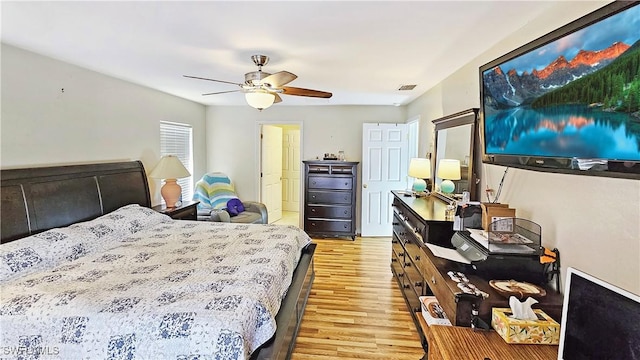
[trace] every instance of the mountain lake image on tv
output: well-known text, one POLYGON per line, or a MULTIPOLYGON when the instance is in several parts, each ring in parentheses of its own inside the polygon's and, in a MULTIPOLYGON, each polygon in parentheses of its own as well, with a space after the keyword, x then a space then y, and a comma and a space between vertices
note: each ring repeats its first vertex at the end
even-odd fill
POLYGON ((586 15, 584 20, 588 25, 582 27, 570 24, 481 67, 480 68, 485 155, 533 156, 579 160, 599 160, 627 162, 640 162, 640 7, 635 5, 620 11, 602 15, 594 22, 586 15))

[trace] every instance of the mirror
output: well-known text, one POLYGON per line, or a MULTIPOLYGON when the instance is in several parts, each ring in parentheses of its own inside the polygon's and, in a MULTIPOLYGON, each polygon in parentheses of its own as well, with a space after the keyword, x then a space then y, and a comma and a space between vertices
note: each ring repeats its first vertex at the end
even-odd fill
POLYGON ((478 109, 474 108, 431 121, 435 124, 434 162, 431 181, 440 189, 443 179, 439 178, 437 173, 439 164, 442 159, 452 159, 460 161, 460 180, 453 180, 455 188, 452 194, 445 194, 441 192, 434 192, 436 196, 445 201, 450 202, 457 198, 460 198, 463 191, 469 191, 470 195, 470 200, 479 201, 479 181, 477 181, 476 166, 477 163, 475 147, 478 143, 476 134, 478 109))

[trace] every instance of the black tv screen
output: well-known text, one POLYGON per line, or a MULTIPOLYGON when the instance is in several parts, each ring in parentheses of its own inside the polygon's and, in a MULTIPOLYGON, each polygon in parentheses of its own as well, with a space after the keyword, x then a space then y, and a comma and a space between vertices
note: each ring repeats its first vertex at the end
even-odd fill
POLYGON ((640 175, 640 6, 630 2, 614 2, 565 26, 480 67, 483 162, 527 168, 547 168, 568 170, 574 172, 601 172, 640 175))
POLYGON ((561 322, 558 359, 563 360, 640 360, 640 297, 577 269, 569 267, 567 270, 566 283, 564 291, 563 310, 561 322))

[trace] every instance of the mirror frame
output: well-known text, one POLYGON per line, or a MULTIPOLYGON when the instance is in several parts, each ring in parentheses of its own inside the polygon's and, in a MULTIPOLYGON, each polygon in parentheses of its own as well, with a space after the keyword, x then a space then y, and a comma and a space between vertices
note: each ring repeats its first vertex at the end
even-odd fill
MULTIPOLYGON (((437 155, 438 143, 438 132, 447 129, 470 124, 471 127, 468 172, 467 176, 469 183, 470 201, 480 201, 479 182, 479 178, 477 172, 477 167, 479 163, 481 154, 476 147, 480 144, 478 130, 478 108, 472 108, 431 121, 435 125, 433 154, 432 175, 431 181, 434 187, 435 183, 438 157, 437 155)), ((434 191, 431 193, 447 203, 453 203, 456 199, 439 192, 434 191)))

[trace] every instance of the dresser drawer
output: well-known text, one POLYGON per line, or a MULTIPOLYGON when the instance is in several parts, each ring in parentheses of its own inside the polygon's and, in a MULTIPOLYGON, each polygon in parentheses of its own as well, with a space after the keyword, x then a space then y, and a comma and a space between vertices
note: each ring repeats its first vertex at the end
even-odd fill
POLYGON ((414 214, 407 210, 399 206, 394 212, 394 223, 397 222, 403 227, 405 228, 405 233, 413 237, 421 244, 427 241, 424 237, 426 226, 423 222, 418 219, 414 214))
POLYGON ((421 268, 419 264, 419 260, 423 257, 424 253, 422 249, 417 245, 411 241, 409 241, 404 244, 407 259, 413 262, 416 267, 421 268))
POLYGON ((348 219, 352 219, 352 210, 351 206, 345 205, 346 206, 330 205, 310 205, 306 207, 305 217, 310 218, 325 218, 348 219))
POLYGON ((313 176, 309 176, 308 181, 308 189, 326 189, 347 190, 351 190, 353 187, 353 179, 350 177, 335 177, 313 176))
POLYGON ((334 233, 344 232, 351 233, 353 224, 351 220, 335 220, 313 219, 305 219, 305 230, 308 232, 336 232, 334 233))
POLYGON ((395 255, 402 259, 404 258, 404 248, 400 240, 393 236, 392 239, 392 253, 397 254, 395 255))
MULTIPOLYGON (((418 262, 421 269, 424 274, 426 284, 431 290, 436 297, 451 323, 456 326, 456 311, 457 307, 455 301, 455 295, 447 285, 446 280, 429 259, 427 254, 423 254, 418 262)), ((425 249, 422 251, 430 251, 429 249, 425 249)))
POLYGON ((397 274, 403 273, 403 259, 402 257, 398 257, 397 253, 392 252, 391 259, 391 267, 394 273, 394 275, 399 275, 397 274))
POLYGON ((405 289, 408 291, 412 291, 415 295, 417 297, 424 295, 423 289, 424 283, 424 279, 420 273, 417 267, 412 263, 405 256, 403 271, 404 269, 406 283, 405 284, 405 289))
POLYGON ((349 191, 317 191, 309 190, 307 196, 308 197, 307 202, 309 204, 340 204, 351 205, 352 201, 352 193, 349 191))

